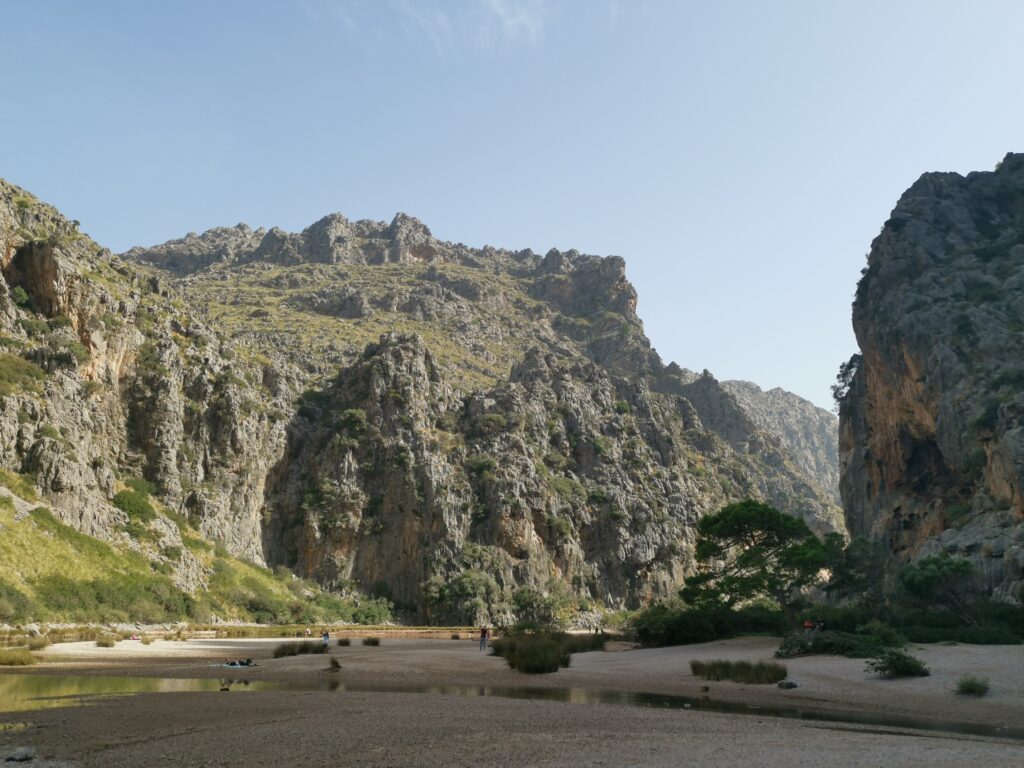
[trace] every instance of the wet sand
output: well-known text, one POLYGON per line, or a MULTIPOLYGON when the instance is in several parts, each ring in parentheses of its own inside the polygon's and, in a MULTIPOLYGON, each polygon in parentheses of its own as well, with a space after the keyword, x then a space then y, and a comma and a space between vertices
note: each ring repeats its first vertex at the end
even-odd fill
MULTIPOLYGON (((984 760, 987 766, 1024 765, 1024 742, 893 728, 866 727, 679 709, 661 710, 614 704, 581 704, 488 697, 471 698, 424 693, 347 691, 147 694, 102 700, 80 707, 0 715, 0 721, 29 721, 34 727, 19 731, 0 731, 1 757, 14 745, 33 744, 42 756, 88 765, 478 765, 482 762, 529 765, 780 765, 793 766, 868 765, 961 766, 984 760)), ((444 684, 550 687, 673 694, 760 705, 911 715, 947 721, 1019 727, 1024 720, 1024 649, 1020 646, 911 646, 932 670, 931 677, 884 681, 864 673, 864 660, 817 656, 785 661, 797 689, 705 682, 689 675, 690 659, 770 659, 777 640, 745 638, 693 646, 642 650, 616 650, 574 655, 571 667, 552 675, 526 676, 508 669, 503 660, 478 651, 476 641, 384 637, 380 647, 330 647, 330 656, 342 664, 341 673, 328 672, 324 655, 270 659, 278 640, 228 640, 156 641, 148 646, 127 640, 108 650, 86 642, 49 647, 33 674, 119 674, 172 677, 245 677, 252 680, 309 681, 340 680, 345 685, 378 687, 444 684), (952 692, 957 679, 966 673, 990 678, 993 691, 982 700, 960 698, 952 692), (258 660, 255 669, 228 670, 216 663, 241 656, 258 660)))

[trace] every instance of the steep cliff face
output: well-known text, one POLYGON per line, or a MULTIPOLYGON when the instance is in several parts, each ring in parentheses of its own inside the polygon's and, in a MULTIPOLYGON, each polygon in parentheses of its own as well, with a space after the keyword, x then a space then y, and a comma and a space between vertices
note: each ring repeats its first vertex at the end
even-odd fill
POLYGON ((784 401, 664 364, 646 339, 622 259, 551 250, 546 256, 437 241, 421 222, 399 213, 390 224, 327 216, 300 233, 225 227, 117 257, 96 245, 56 212, 15 186, 0 186, 0 338, 0 464, 34 487, 64 524, 142 553, 190 592, 215 578, 208 559, 194 557, 184 539, 196 532, 236 556, 293 570, 339 591, 364 588, 432 621, 496 620, 508 616, 515 589, 560 584, 577 598, 613 607, 634 606, 678 588, 691 566, 694 526, 701 516, 732 500, 755 496, 802 515, 820 532, 843 527, 828 486, 828 455, 812 461, 813 442, 786 422, 784 401), (165 512, 141 527, 116 496, 144 479, 165 512))
POLYGON ((947 551, 974 560, 987 588, 997 597, 1019 599, 1024 538, 1024 244, 1024 155, 1008 155, 994 173, 926 173, 903 195, 872 247, 854 302, 853 324, 861 351, 848 370, 848 389, 840 408, 841 491, 850 532, 884 540, 902 558, 947 551))
POLYGON ((203 534, 226 545, 234 554, 263 562, 260 522, 267 468, 284 448, 284 409, 291 410, 291 397, 278 401, 263 383, 263 365, 240 358, 190 312, 157 278, 119 260, 48 206, 16 187, 0 181, 0 235, 3 359, 0 363, 0 465, 31 480, 62 523, 105 540, 126 543, 174 569, 182 586, 193 587, 203 580, 173 524, 130 535, 127 515, 110 501, 130 478, 150 481, 168 507, 185 513, 203 534), (184 556, 168 559, 165 550, 184 556))

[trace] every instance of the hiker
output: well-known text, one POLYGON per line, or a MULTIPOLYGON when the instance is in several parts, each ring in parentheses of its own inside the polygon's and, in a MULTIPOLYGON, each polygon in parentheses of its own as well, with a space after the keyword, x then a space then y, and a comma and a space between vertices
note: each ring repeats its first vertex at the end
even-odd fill
POLYGON ((480 651, 486 650, 487 646, 488 639, 490 635, 489 630, 486 626, 481 626, 480 633, 480 651))
POLYGON ((321 636, 322 644, 325 649, 329 646, 329 641, 330 637, 328 629, 324 629, 321 636))

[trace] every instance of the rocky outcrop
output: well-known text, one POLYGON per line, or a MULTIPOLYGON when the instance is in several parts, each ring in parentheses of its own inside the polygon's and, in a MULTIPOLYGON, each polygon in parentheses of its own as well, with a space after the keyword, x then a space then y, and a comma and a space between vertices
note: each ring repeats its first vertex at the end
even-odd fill
POLYGON ((1024 529, 1024 286, 1024 155, 1010 155, 991 173, 926 173, 903 195, 873 245, 855 297, 853 323, 861 351, 841 373, 840 444, 842 496, 851 532, 883 540, 903 559, 944 551, 973 560, 988 591, 1002 599, 1021 599, 1024 529))

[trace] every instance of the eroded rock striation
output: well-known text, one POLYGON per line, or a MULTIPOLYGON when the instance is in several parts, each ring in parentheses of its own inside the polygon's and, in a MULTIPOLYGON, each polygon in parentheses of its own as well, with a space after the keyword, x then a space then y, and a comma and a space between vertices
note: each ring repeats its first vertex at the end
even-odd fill
POLYGON ((150 483, 161 503, 229 553, 262 564, 286 567, 336 590, 361 588, 429 621, 493 621, 508 617, 516 589, 565 590, 578 600, 624 608, 673 592, 692 567, 693 530, 700 517, 734 499, 761 497, 802 516, 819 531, 842 530, 828 430, 830 415, 782 393, 665 365, 645 337, 622 258, 477 248, 436 240, 421 222, 399 213, 390 224, 327 216, 298 234, 238 225, 115 256, 78 232, 77 226, 17 187, 0 185, 1 329, 7 347, 0 399, 0 465, 30 479, 61 520, 90 535, 129 543, 190 589, 211 576, 181 554, 174 525, 135 526, 111 500, 133 477, 150 483))
POLYGON ((861 352, 843 370, 846 390, 840 409, 841 492, 851 533, 881 539, 903 559, 943 552, 969 558, 977 565, 984 587, 998 598, 1019 600, 1024 558, 1024 197, 1024 155, 1009 154, 994 172, 925 174, 904 193, 873 245, 854 302, 853 323, 861 352))

